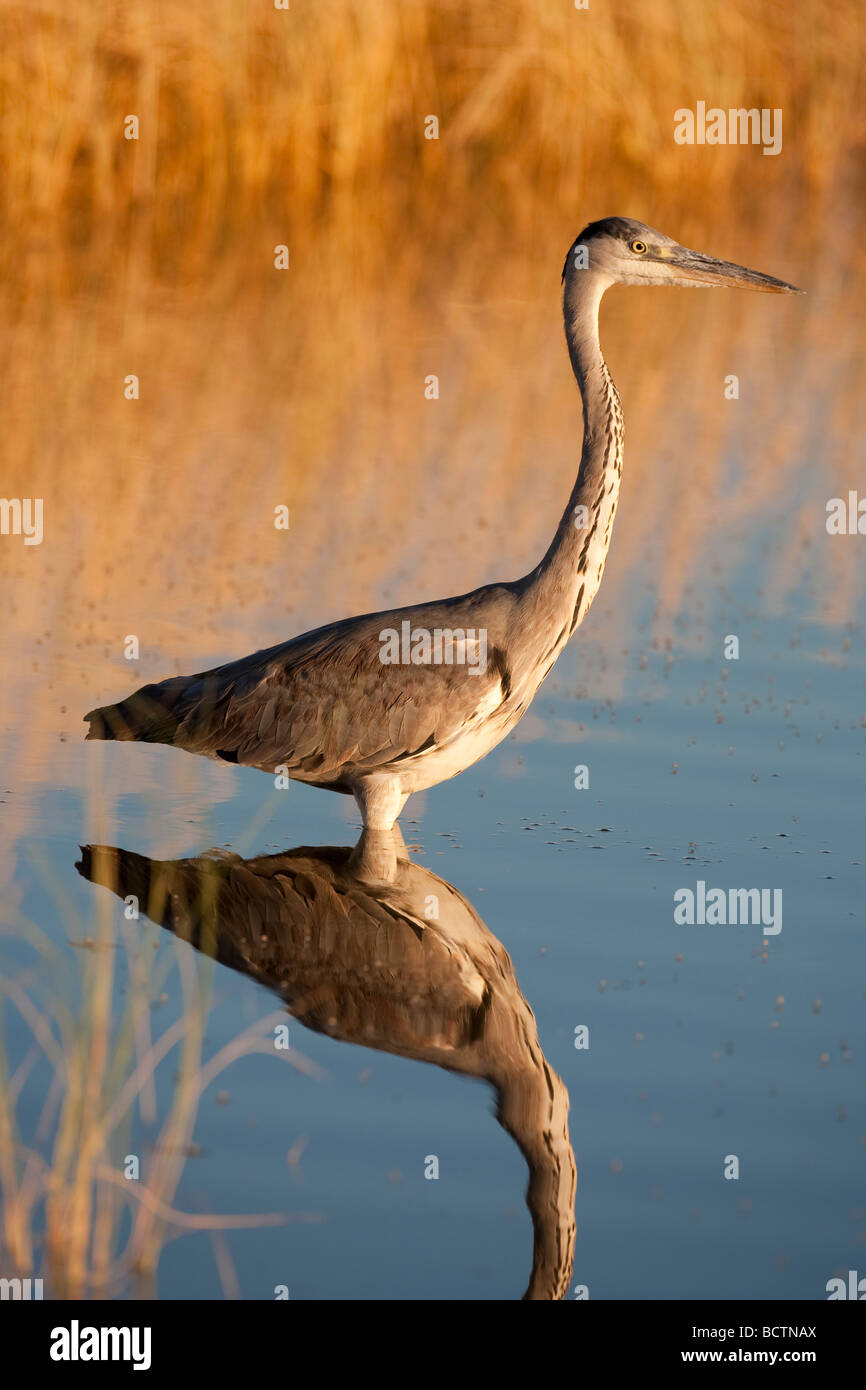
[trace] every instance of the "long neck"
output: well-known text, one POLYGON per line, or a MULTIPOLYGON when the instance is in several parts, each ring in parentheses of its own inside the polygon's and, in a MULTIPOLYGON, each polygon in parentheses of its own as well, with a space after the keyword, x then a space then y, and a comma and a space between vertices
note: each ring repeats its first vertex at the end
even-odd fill
POLYGON ((621 479, 623 447, 623 421, 619 397, 601 352, 598 330, 598 308, 605 286, 584 270, 569 275, 564 296, 565 331, 571 362, 583 402, 584 432, 580 466, 569 501, 550 546, 541 562, 527 578, 527 594, 544 626, 559 624, 552 649, 554 658, 588 610, 600 585, 612 532, 621 479))

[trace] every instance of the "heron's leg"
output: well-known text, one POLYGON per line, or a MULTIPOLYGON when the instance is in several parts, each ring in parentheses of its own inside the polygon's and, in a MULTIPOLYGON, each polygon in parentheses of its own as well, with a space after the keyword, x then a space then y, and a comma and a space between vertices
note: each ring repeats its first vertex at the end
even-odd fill
POLYGON ((364 778, 353 789, 353 793, 362 815, 362 822, 365 829, 376 830, 392 830, 395 822, 408 798, 408 793, 404 793, 398 778, 384 776, 364 778))

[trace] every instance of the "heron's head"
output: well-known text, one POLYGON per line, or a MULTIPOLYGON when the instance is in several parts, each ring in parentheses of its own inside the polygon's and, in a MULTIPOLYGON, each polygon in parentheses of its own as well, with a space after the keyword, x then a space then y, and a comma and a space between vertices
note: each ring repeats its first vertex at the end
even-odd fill
POLYGON ((718 286, 737 287, 776 293, 803 293, 793 285, 768 275, 685 248, 666 235, 640 222, 628 218, 610 217, 589 224, 569 249, 562 276, 567 286, 575 283, 580 276, 590 274, 603 289, 613 284, 644 285, 670 285, 698 288, 718 286))

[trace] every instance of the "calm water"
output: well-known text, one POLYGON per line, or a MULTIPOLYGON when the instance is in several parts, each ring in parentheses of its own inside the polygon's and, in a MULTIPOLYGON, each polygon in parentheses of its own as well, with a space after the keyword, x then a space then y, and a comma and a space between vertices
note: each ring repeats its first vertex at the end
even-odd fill
MULTIPOLYGON (((697 600, 680 644, 656 651, 648 638, 607 653, 602 600, 520 729, 486 761, 408 807, 404 825, 417 862, 458 888, 511 956, 520 989, 535 1015, 543 1053, 570 1093, 570 1132, 579 1171, 573 1286, 586 1284, 591 1298, 822 1298, 827 1279, 864 1259, 864 924, 862 799, 866 746, 863 631, 761 616, 755 574, 745 567, 697 600), (783 896, 783 930, 766 937, 758 926, 680 926, 673 920, 673 893, 701 879, 710 887, 779 887, 783 896), (740 660, 722 660, 722 638, 740 634, 740 660), (739 1157, 739 1181, 722 1177, 727 1154, 739 1157), (589 767, 589 789, 574 789, 575 765, 589 767), (589 1048, 573 1046, 577 1026, 589 1027, 589 1048)), ((294 1298, 516 1298, 524 1291, 532 1263, 532 1230, 524 1198, 527 1170, 517 1146, 494 1117, 489 1085, 416 1060, 329 1037, 289 1020, 291 1044, 312 1066, 299 1071, 264 1054, 240 1058, 202 1096, 194 1122, 195 1150, 180 1175, 173 1205, 186 1212, 294 1214, 288 1225, 225 1234, 239 1296, 268 1299, 283 1284, 294 1298), (424 1177, 429 1155, 439 1158, 439 1180, 424 1177)), ((227 844, 251 856, 299 845, 351 845, 358 831, 352 803, 300 786, 279 794, 260 773, 200 764, 172 750, 124 745, 96 748, 68 740, 24 783, 4 789, 3 817, 28 827, 16 846, 13 901, 62 948, 60 964, 9 941, 6 966, 35 967, 37 984, 75 999, 77 964, 100 953, 68 942, 97 936, 98 902, 108 914, 107 941, 119 943, 112 1006, 120 1017, 132 988, 145 991, 156 1036, 182 1012, 175 954, 194 955, 154 924, 125 922, 117 899, 77 874, 78 844, 107 841, 142 855, 171 860, 227 844), (103 754, 97 781, 116 798, 110 833, 93 802, 93 758, 103 754), (144 761, 162 795, 137 790, 136 771, 144 761)), ((261 983, 196 956, 198 976, 214 994, 205 1029, 205 1058, 280 1005, 261 983)), ((162 1298, 220 1298, 225 1291, 208 1234, 189 1233, 162 1248, 156 1285, 162 1298)), ((25 1143, 32 1140, 52 1074, 38 1062, 20 1091, 19 1122, 25 1143)), ((28 1055, 30 1032, 8 1004, 5 1019, 8 1072, 28 1055)), ((156 1129, 138 1117, 113 1154, 147 1153, 156 1129)), ((169 1064, 157 1073, 156 1118, 164 1118, 175 1082, 169 1064)), ((650 623, 636 594, 634 620, 650 623)))

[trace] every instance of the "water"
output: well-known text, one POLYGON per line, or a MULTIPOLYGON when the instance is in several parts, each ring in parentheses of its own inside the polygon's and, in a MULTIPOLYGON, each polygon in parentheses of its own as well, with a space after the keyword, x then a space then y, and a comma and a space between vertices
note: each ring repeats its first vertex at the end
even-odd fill
MULTIPOLYGON (((159 747, 83 743, 82 712, 175 671, 197 670, 348 613, 462 590, 528 569, 545 547, 572 481, 579 419, 549 285, 430 326, 416 307, 376 320, 376 351, 322 374, 316 329, 326 317, 309 284, 295 324, 314 355, 284 374, 283 306, 194 309, 185 297, 138 304, 126 319, 127 346, 148 385, 133 417, 93 387, 105 362, 106 307, 78 301, 56 311, 51 342, 83 365, 63 383, 21 376, 10 414, 21 453, 45 498, 46 540, 37 550, 3 537, 5 696, 0 727, 3 1038, 4 1268, 43 1274, 54 1293, 181 1298, 517 1299, 530 1281, 534 1250, 523 1149, 537 1165, 536 1237, 570 1231, 570 1150, 558 1141, 553 1169, 541 1162, 546 1065, 563 1080, 578 1176, 573 1268, 552 1273, 593 1298, 824 1298, 826 1282, 865 1258, 863 777, 866 746, 862 538, 827 536, 824 503, 857 484, 848 441, 863 414, 848 351, 857 334, 843 288, 822 282, 801 306, 700 296, 613 297, 601 330, 627 412, 626 473, 611 555, 597 603, 516 732, 484 762, 408 803, 402 823, 422 891, 427 870, 455 888, 427 971, 436 998, 404 997, 419 941, 410 924, 384 927, 356 963, 368 994, 328 996, 346 942, 363 940, 327 913, 275 963, 248 913, 247 970, 212 961, 78 871, 82 845, 109 845, 154 860, 197 859, 213 848, 248 858, 357 841, 352 801, 159 747), (673 895, 702 881, 708 887, 781 890, 783 928, 677 924, 673 895), (418 388, 433 360, 443 375, 442 410, 432 413, 418 388), (228 356, 217 374, 201 377, 201 347, 219 337, 228 356), (498 960, 495 1006, 480 1014, 473 989, 498 960), (523 1119, 509 1131, 495 1116, 493 1078, 523 1119), (292 530, 276 534, 271 518, 276 504, 291 504, 292 530), (743 391, 733 406, 721 385, 736 367, 743 391), (140 662, 123 658, 128 634, 140 637, 140 662), (448 931, 466 934, 446 971, 448 931), (48 441, 46 420, 69 445, 68 458, 48 441), (273 1047, 280 1023, 289 1023, 289 1053, 273 1047), (311 1028, 285 1013, 280 984, 311 1028)), ((767 270, 798 277, 766 248, 749 258, 767 270)), ((21 361, 41 361, 38 323, 21 361)), ((325 872, 311 851, 304 893, 325 872)))
MULTIPOLYGON (((746 617, 751 597, 746 576, 695 625, 707 642, 671 654, 635 649, 620 658, 622 689, 608 704, 574 696, 599 631, 573 644, 524 726, 486 761, 407 808, 407 835, 418 862, 459 888, 511 955, 520 989, 536 1015, 542 1051, 571 1094, 570 1130, 579 1172, 573 1285, 587 1285, 591 1298, 818 1298, 835 1271, 857 1266, 864 1228, 862 1176, 866 1136, 861 1069, 864 1049, 862 822, 864 650, 859 632, 846 652, 838 631, 746 617), (781 888, 783 930, 768 937, 756 926, 679 926, 673 920, 673 893, 702 879, 709 885, 781 888), (739 663, 720 659, 721 630, 745 634, 739 663), (739 1157, 739 1181, 722 1176, 727 1155, 739 1157), (576 765, 589 767, 589 788, 573 788, 576 765), (589 1047, 573 1046, 577 1026, 589 1028, 589 1047)), ((325 1036, 291 1022, 291 1044, 319 1071, 308 1075, 267 1056, 242 1057, 202 1098, 174 1206, 204 1213, 290 1212, 290 1224, 226 1235, 237 1287, 244 1298, 268 1298, 283 1284, 294 1298, 514 1298, 524 1290, 532 1260, 531 1228, 523 1198, 527 1171, 516 1146, 493 1119, 489 1087, 431 1065, 325 1036), (439 1158, 439 1180, 424 1179, 427 1156, 439 1158)), ((187 786, 152 809, 129 785, 131 761, 146 759, 157 785, 182 755, 166 748, 61 746, 63 775, 74 787, 60 797, 47 786, 30 796, 31 825, 18 847, 19 908, 68 953, 73 921, 92 927, 104 890, 78 877, 76 845, 98 839, 104 827, 88 800, 89 758, 104 751, 101 779, 118 797, 113 842, 144 855, 176 858, 243 842, 264 807, 271 817, 245 853, 310 843, 349 845, 356 839, 353 805, 296 785, 281 795, 255 772, 190 763, 187 786)), ((198 958, 199 969, 213 974, 205 1057, 278 1005, 260 984, 198 958)), ((157 1269, 161 1298, 217 1298, 224 1292, 207 1234, 193 1233, 164 1245, 157 1269)), ((145 985, 156 1034, 182 1011, 172 953, 192 951, 144 922, 132 928, 131 951, 150 975, 168 967, 164 987, 145 985)), ((21 1092, 20 1125, 32 1135, 49 1077, 38 1068, 21 1092)), ((26 1055, 27 1029, 6 1006, 8 1067, 26 1055)), ((120 1014, 132 984, 124 963, 113 984, 112 1007, 120 1014)), ((127 1151, 145 1153, 155 1128, 136 1121, 127 1151)), ((171 1103, 172 1081, 167 1067, 157 1086, 157 1118, 171 1103)), ((131 935, 114 898, 108 939, 131 935)))

